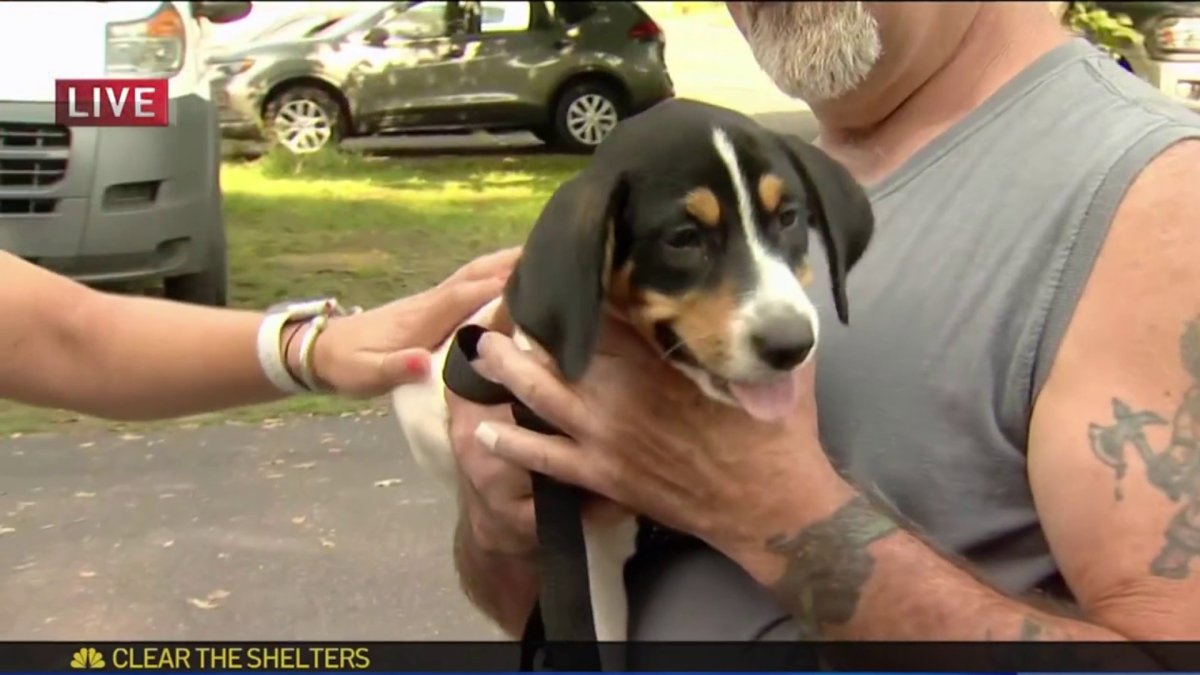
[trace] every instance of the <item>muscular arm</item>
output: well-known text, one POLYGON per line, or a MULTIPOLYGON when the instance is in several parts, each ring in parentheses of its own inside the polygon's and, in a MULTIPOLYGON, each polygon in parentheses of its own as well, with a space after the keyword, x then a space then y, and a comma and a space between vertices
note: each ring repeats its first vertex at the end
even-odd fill
POLYGON ((149 298, 114 295, 95 291, 0 251, 0 305, 4 317, 0 324, 0 397, 35 405, 63 408, 112 419, 147 419, 196 413, 218 408, 269 401, 281 396, 261 372, 256 353, 256 336, 261 314, 187 305, 149 298))
POLYGON ((1200 572, 1192 572, 1200 551, 1200 299, 1200 268, 1193 260, 1200 246, 1200 208, 1191 189, 1200 182, 1200 141, 1177 144, 1149 166, 1127 194, 1068 329, 1048 381, 1035 406, 1029 445, 1029 474, 1036 505, 1052 551, 1083 612, 1079 619, 1044 611, 988 587, 960 565, 943 558, 847 484, 833 480, 817 506, 797 500, 795 524, 767 541, 757 564, 748 555, 743 564, 781 598, 813 635, 866 640, 1194 640, 1200 638, 1200 572))

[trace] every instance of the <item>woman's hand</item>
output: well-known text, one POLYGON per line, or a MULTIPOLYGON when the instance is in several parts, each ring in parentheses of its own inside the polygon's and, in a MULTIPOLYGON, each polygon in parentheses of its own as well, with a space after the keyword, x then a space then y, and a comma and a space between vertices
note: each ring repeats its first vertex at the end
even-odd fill
MULTIPOLYGON (((770 536, 796 528, 798 519, 812 516, 848 488, 839 478, 818 444, 812 393, 805 396, 792 417, 778 423, 757 422, 740 409, 706 398, 694 385, 647 348, 629 329, 611 322, 599 351, 582 382, 572 388, 564 384, 544 365, 546 357, 518 348, 513 341, 498 333, 487 333, 480 342, 477 369, 486 377, 504 385, 546 421, 563 430, 570 438, 546 436, 493 420, 479 426, 475 437, 503 459, 586 488, 671 527, 696 535, 734 558, 761 555, 770 536)), ((812 391, 812 367, 797 374, 805 391, 812 391)))
MULTIPOLYGON (((385 394, 397 386, 422 380, 429 375, 430 352, 449 336, 452 331, 481 306, 499 295, 520 254, 520 248, 510 248, 478 258, 462 267, 441 283, 430 289, 359 314, 331 320, 314 345, 313 370, 316 378, 340 395, 356 398, 367 398, 385 394)), ((296 338, 289 350, 289 362, 294 363, 300 340, 296 338)))

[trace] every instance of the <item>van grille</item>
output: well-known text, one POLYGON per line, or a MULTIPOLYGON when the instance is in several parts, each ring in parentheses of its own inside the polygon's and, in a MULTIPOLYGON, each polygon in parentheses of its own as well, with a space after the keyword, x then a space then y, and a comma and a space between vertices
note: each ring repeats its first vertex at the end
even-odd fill
POLYGON ((56 184, 63 180, 67 172, 71 131, 67 127, 56 125, 0 121, 0 191, 9 188, 45 188, 56 184))
POLYGON ((64 126, 48 124, 21 123, 0 121, 0 149, 11 148, 64 148, 70 146, 70 130, 64 126))
POLYGON ((0 188, 17 186, 32 187, 43 187, 52 185, 62 180, 66 172, 67 159, 10 159, 0 156, 0 188))
POLYGON ((0 198, 0 217, 13 216, 44 215, 54 213, 58 200, 52 199, 6 199, 0 198))

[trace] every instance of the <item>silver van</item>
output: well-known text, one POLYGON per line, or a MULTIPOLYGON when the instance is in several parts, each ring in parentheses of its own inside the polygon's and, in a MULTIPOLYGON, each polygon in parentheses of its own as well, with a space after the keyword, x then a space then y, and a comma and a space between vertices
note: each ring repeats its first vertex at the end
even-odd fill
POLYGON ((226 244, 219 177, 220 161, 219 129, 203 47, 204 21, 219 23, 240 19, 250 11, 250 2, 6 2, 0 3, 0 62, 5 64, 0 83, 0 248, 86 284, 103 284, 161 280, 167 298, 214 305, 226 304, 228 290, 226 244), (68 127, 56 124, 54 99, 56 78, 166 78, 169 86, 169 127, 68 127))

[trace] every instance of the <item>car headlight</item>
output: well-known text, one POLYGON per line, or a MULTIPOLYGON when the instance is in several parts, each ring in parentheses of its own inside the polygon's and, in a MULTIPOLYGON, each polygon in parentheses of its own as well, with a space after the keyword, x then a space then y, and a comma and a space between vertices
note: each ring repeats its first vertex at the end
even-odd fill
POLYGON ((1164 51, 1180 52, 1191 51, 1200 51, 1200 17, 1168 17, 1158 23, 1155 30, 1155 41, 1158 47, 1164 51))
POLYGON ((106 69, 108 74, 117 75, 152 76, 172 76, 180 71, 184 62, 186 34, 183 19, 171 3, 163 3, 161 9, 148 18, 134 21, 107 24, 106 69))

